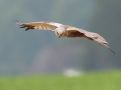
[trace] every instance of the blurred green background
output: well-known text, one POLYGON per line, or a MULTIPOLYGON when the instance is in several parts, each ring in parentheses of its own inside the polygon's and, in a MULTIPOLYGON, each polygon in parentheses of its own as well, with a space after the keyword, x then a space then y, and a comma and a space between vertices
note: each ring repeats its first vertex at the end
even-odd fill
MULTIPOLYGON (((11 84, 8 82, 13 82, 12 87, 17 81, 20 85, 19 89, 24 83, 24 81, 20 81, 15 78, 2 78, 4 76, 32 75, 49 74, 58 74, 73 73, 77 73, 73 75, 77 75, 79 73, 83 73, 92 71, 115 71, 111 75, 112 80, 105 89, 96 89, 99 88, 92 85, 93 90, 100 90, 118 90, 119 86, 115 86, 112 88, 107 88, 116 83, 121 83, 121 75, 120 71, 121 65, 121 36, 121 0, 8 0, 0 0, 0 74, 1 78, 0 82, 0 87, 2 90, 14 90, 13 88, 9 89, 4 89, 4 85, 11 84), (46 31, 31 31, 25 32, 22 28, 21 30, 17 24, 16 26, 16 19, 22 22, 43 21, 53 21, 74 26, 85 29, 89 31, 96 32, 100 34, 106 38, 110 44, 110 45, 116 52, 115 56, 111 54, 108 50, 92 42, 85 40, 77 38, 78 39, 66 39, 64 38, 60 39, 56 37, 53 33, 46 31), (119 73, 114 70, 119 70, 119 73), (117 89, 113 89, 116 87, 117 89)), ((86 79, 86 75, 78 78, 76 82, 79 86, 75 86, 74 90, 79 90, 80 84, 84 82, 87 82, 91 79, 86 79)), ((110 82, 110 78, 109 78, 101 73, 101 78, 103 78, 102 81, 98 80, 98 75, 94 75, 96 81, 95 81, 94 85, 99 81, 98 85, 102 84, 106 77, 107 82, 110 82)), ((32 78, 35 82, 32 83, 38 83, 47 82, 51 79, 54 79, 54 77, 47 79, 43 80, 36 78, 43 78, 41 77, 35 76, 35 78, 32 78), (37 82, 36 80, 41 80, 37 82)), ((67 88, 63 89, 60 88, 60 90, 67 90, 67 88)), ((62 83, 58 81, 62 79, 62 77, 56 82, 62 83)), ((70 83, 67 79, 66 83, 70 83)), ((73 84, 73 79, 70 85, 73 84)), ((30 78, 26 80, 29 82, 30 78)), ((54 90, 53 88, 48 90, 54 90)), ((55 90, 59 90, 59 89, 55 88, 55 90)), ((83 90, 89 90, 88 88, 83 90)), ((102 87, 106 87, 105 85, 102 87)), ((74 81, 75 83, 75 78, 74 81)))

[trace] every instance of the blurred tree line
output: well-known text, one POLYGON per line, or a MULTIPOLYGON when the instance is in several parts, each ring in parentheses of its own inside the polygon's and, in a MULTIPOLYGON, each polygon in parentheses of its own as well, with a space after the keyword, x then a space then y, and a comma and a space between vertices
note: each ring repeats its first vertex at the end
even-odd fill
MULTIPOLYGON (((80 45, 80 49, 77 49, 80 51, 80 55, 78 55, 76 59, 77 63, 80 61, 80 66, 77 65, 77 66, 86 70, 104 69, 119 68, 120 68, 121 64, 120 63, 121 55, 120 57, 121 50, 120 48, 121 44, 120 37, 121 39, 120 33, 121 25, 121 10, 120 12, 121 4, 121 0, 42 0, 36 0, 32 1, 28 0, 13 0, 9 1, 5 0, 0 0, 0 12, 1 10, 0 25, 1 29, 0 30, 0 74, 17 74, 27 72, 31 72, 32 68, 37 68, 32 64, 36 62, 35 57, 37 56, 39 52, 43 51, 43 48, 47 48, 55 45, 57 46, 61 46, 58 48, 63 48, 62 45, 76 43, 80 45), (111 53, 107 50, 95 44, 90 42, 77 39, 77 40, 60 39, 56 38, 54 34, 46 31, 40 31, 42 32, 37 31, 23 32, 25 31, 21 29, 15 24, 16 20, 19 20, 23 22, 36 21, 44 20, 45 21, 53 21, 76 26, 81 27, 90 31, 96 32, 102 35, 108 40, 111 45, 112 48, 116 51, 117 55, 115 56, 111 55, 111 53)), ((74 65, 71 62, 72 66, 74 65)), ((78 52, 74 54, 76 55, 78 52)), ((54 50, 56 49, 51 49, 54 50)), ((43 61, 45 60, 40 60, 43 61)))

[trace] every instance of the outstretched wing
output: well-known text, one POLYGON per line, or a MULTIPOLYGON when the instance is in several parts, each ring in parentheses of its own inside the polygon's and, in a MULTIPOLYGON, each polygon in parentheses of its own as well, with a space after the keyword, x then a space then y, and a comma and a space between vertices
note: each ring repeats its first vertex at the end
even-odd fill
POLYGON ((66 33, 65 31, 65 36, 70 37, 82 37, 88 39, 92 41, 94 41, 103 46, 104 47, 108 48, 114 55, 116 53, 109 47, 109 43, 107 42, 105 38, 104 38, 100 35, 96 33, 87 31, 79 28, 72 27, 68 27, 66 33))
POLYGON ((20 28, 25 28, 25 31, 30 30, 36 29, 37 30, 49 30, 53 31, 61 25, 62 25, 62 24, 51 22, 47 22, 41 21, 43 22, 37 22, 23 23, 16 23, 20 25, 20 28))
POLYGON ((104 38, 100 35, 96 33, 90 32, 85 32, 85 36, 90 39, 91 39, 104 47, 108 48, 113 54, 115 54, 115 50, 114 52, 110 47, 109 44, 106 40, 105 38, 104 38))

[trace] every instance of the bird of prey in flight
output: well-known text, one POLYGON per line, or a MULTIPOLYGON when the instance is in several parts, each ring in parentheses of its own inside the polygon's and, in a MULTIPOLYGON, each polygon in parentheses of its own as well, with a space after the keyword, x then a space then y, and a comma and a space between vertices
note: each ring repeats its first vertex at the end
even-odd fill
POLYGON ((16 23, 20 25, 20 28, 25 28, 25 31, 32 30, 49 30, 55 32, 55 33, 59 38, 64 37, 68 37, 68 38, 72 37, 70 38, 75 37, 84 38, 89 40, 94 41, 106 48, 107 48, 114 54, 116 53, 109 47, 109 43, 104 39, 106 38, 104 38, 100 35, 97 33, 87 31, 80 28, 74 27, 69 25, 59 24, 61 23, 51 22, 41 21, 39 22, 34 22, 24 23, 18 22, 16 23))

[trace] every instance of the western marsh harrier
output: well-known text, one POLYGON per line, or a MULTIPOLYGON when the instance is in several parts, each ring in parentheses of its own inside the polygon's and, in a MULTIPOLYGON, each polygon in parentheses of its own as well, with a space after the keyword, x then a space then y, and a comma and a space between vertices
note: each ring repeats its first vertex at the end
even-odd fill
POLYGON ((94 41, 106 48, 107 48, 114 54, 116 53, 109 47, 109 43, 100 35, 96 33, 87 31, 80 28, 72 27, 74 26, 64 25, 59 23, 53 22, 49 22, 41 21, 40 22, 36 22, 22 23, 18 23, 20 22, 16 23, 20 25, 20 28, 25 28, 25 31, 32 30, 47 30, 54 31, 55 33, 59 38, 64 37, 70 37, 68 38, 72 37, 76 37, 83 38, 93 41, 94 41))

